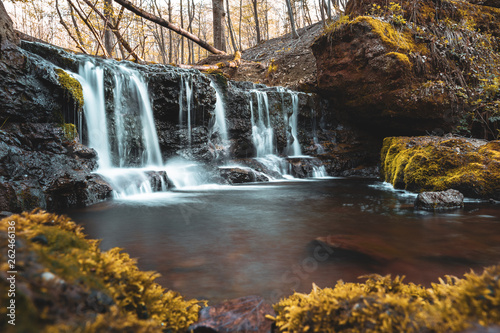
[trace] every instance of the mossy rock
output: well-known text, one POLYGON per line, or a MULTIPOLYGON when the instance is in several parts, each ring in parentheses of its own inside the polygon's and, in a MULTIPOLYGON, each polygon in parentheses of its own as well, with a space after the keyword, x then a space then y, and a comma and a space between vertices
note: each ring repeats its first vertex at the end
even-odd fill
POLYGON ((482 274, 469 273, 462 279, 448 276, 428 288, 410 283, 403 283, 404 278, 374 275, 367 277, 366 283, 346 283, 339 281, 334 288, 321 289, 314 285, 310 294, 296 293, 275 305, 277 327, 282 332, 390 332, 460 332, 467 328, 477 325, 486 326, 499 323, 500 317, 500 265, 487 268, 482 274))
POLYGON ((390 137, 384 139, 381 155, 381 164, 382 178, 396 187, 418 192, 423 191, 440 191, 450 189, 458 190, 468 197, 500 199, 500 141, 487 141, 467 139, 459 137, 390 137))
POLYGON ((348 120, 379 136, 422 135, 431 132, 437 133, 452 132, 464 135, 497 140, 500 130, 500 95, 498 91, 500 71, 500 9, 472 4, 466 1, 435 0, 389 2, 384 0, 352 0, 347 3, 346 14, 325 28, 324 34, 319 37, 312 46, 317 63, 317 86, 327 99, 332 100, 340 114, 348 120))
MULTIPOLYGON (((19 327, 21 331, 38 332, 185 332, 188 327, 197 320, 199 311, 205 302, 196 300, 186 300, 176 292, 165 290, 153 280, 159 275, 154 272, 145 272, 138 269, 134 260, 117 248, 102 252, 99 248, 99 241, 86 239, 82 229, 68 218, 39 210, 19 215, 14 215, 0 221, 1 270, 5 272, 9 270, 7 264, 8 227, 14 225, 16 233, 16 268, 19 272, 16 276, 16 297, 19 327)), ((3 320, 0 324, 0 331, 9 332, 9 326, 3 320)), ((6 293, 1 293, 0 299, 4 305, 8 301, 6 293)), ((0 315, 6 316, 6 307, 1 307, 0 315)), ((0 284, 5 284, 3 278, 0 284)))
POLYGON ((58 81, 61 86, 67 90, 74 101, 78 104, 79 108, 83 107, 84 103, 83 92, 82 86, 81 86, 80 82, 71 76, 65 71, 61 69, 57 68, 55 70, 58 76, 58 81))

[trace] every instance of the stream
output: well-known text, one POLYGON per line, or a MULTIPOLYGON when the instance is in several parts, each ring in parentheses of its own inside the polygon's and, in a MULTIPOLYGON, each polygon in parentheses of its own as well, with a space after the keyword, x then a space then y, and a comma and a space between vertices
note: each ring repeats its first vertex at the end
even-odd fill
POLYGON ((379 274, 406 275, 405 281, 428 285, 446 274, 459 276, 473 269, 480 272, 484 266, 498 264, 500 257, 500 206, 467 199, 464 209, 437 213, 413 210, 415 195, 402 191, 393 190, 391 185, 375 180, 334 178, 322 180, 306 180, 230 186, 210 185, 187 187, 172 191, 137 195, 67 212, 72 219, 83 225, 90 238, 102 239, 101 248, 107 250, 113 247, 121 247, 137 260, 140 269, 158 271, 161 275, 157 282, 190 298, 206 299, 213 302, 250 295, 259 295, 273 302, 296 291, 309 293, 313 282, 322 287, 333 287, 337 280, 360 282, 359 276, 375 273, 379 274), (358 247, 356 251, 334 249, 316 241, 317 237, 345 237, 358 247))

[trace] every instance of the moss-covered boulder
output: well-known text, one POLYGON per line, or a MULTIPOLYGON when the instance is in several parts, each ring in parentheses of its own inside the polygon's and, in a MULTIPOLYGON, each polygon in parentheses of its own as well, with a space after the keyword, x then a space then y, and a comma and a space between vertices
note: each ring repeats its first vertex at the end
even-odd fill
POLYGON ((317 61, 318 88, 331 100, 345 117, 373 133, 384 135, 422 135, 433 130, 438 133, 453 131, 471 134, 477 137, 494 139, 499 135, 500 122, 500 96, 499 89, 500 59, 498 38, 500 34, 500 9, 492 7, 472 4, 465 1, 433 0, 415 1, 350 0, 347 6, 346 14, 326 28, 324 34, 311 46, 317 61))
POLYGON ((493 198, 498 200, 500 196, 500 141, 487 141, 457 137, 389 137, 384 140, 381 155, 381 170, 383 179, 398 188, 414 191, 441 191, 449 189, 456 189, 468 197, 479 198, 493 198))
POLYGON ((313 285, 313 289, 310 294, 296 293, 275 305, 277 327, 282 332, 421 332, 460 332, 467 328, 497 324, 500 319, 500 265, 487 268, 482 274, 469 273, 462 279, 449 276, 428 288, 410 283, 403 283, 403 278, 397 277, 393 279, 389 276, 382 277, 377 275, 369 276, 365 283, 346 283, 339 281, 334 288, 321 289, 313 285))
POLYGON ((154 281, 158 273, 139 271, 134 260, 117 248, 104 252, 100 250, 98 241, 87 239, 80 227, 66 217, 55 215, 42 211, 10 216, 0 221, 0 282, 2 293, 0 292, 1 314, 0 331, 5 332, 183 332, 198 319, 198 312, 204 303, 197 300, 186 300, 176 292, 165 290, 154 281), (8 324, 7 310, 6 304, 10 304, 13 298, 15 305, 15 326, 8 324), (15 297, 11 297, 6 291, 12 286, 6 278, 13 275, 15 280, 15 297), (8 254, 15 253, 15 260, 8 260, 8 254), (7 271, 18 271, 13 274, 7 271))

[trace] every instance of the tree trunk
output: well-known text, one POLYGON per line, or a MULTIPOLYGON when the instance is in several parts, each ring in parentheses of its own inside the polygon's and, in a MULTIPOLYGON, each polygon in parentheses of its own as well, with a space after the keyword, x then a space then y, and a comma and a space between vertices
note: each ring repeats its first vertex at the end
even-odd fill
MULTIPOLYGON (((127 51, 129 54, 133 56, 136 62, 143 62, 143 61, 136 53, 131 47, 128 43, 123 37, 118 30, 116 24, 114 27, 111 22, 107 22, 107 25, 111 28, 113 33, 114 33, 118 40, 127 51)), ((104 14, 103 14, 88 0, 82 0, 90 7, 91 7, 94 12, 104 20, 104 14)), ((104 50, 106 54, 106 50, 104 49, 104 50)), ((70 1, 72 0, 67 0, 70 1)), ((100 40, 99 38, 98 41, 100 40)))
POLYGON ((241 36, 242 22, 242 5, 243 7, 242 1, 244 0, 240 0, 240 4, 239 21, 239 29, 238 33, 239 37, 239 49, 242 50, 241 36))
POLYGON ((213 12, 213 27, 214 43, 214 47, 221 50, 225 52, 226 51, 225 42, 225 32, 223 19, 225 14, 224 13, 223 0, 212 0, 213 12))
POLYGON ((254 12, 254 17, 256 28, 256 40, 257 44, 260 44, 261 41, 260 28, 258 14, 258 0, 252 0, 254 12))
MULTIPOLYGON (((169 50, 168 59, 169 63, 172 63, 173 42, 172 30, 169 30, 169 50)), ((169 0, 168 3, 168 14, 169 22, 173 21, 172 20, 172 11, 171 0, 169 0)))
POLYGON ((291 32, 293 40, 294 39, 299 37, 296 30, 295 26, 295 22, 292 7, 290 1, 291 0, 286 0, 288 11, 291 27, 292 32, 291 32))
MULTIPOLYGON (((112 55, 114 43, 113 38, 113 34, 111 30, 107 24, 105 22, 104 27, 104 42, 106 50, 111 57, 112 55)), ((110 22, 112 22, 113 7, 113 0, 104 0, 104 11, 105 21, 110 22)))
POLYGON ((203 48, 212 53, 217 54, 225 54, 225 52, 212 46, 206 42, 200 39, 196 36, 183 29, 182 29, 171 23, 167 21, 149 13, 135 6, 127 0, 113 0, 118 3, 130 11, 142 17, 155 23, 170 29, 178 34, 187 38, 191 40, 199 45, 203 48))
POLYGON ((234 31, 233 32, 232 24, 230 16, 229 0, 226 0, 226 7, 228 23, 228 29, 230 33, 231 40, 233 48, 235 52, 239 50, 235 40, 234 31))
MULTIPOLYGON (((180 19, 181 29, 184 29, 183 10, 183 0, 180 0, 180 19)), ((180 59, 179 63, 184 63, 184 38, 181 38, 181 44, 180 59)))

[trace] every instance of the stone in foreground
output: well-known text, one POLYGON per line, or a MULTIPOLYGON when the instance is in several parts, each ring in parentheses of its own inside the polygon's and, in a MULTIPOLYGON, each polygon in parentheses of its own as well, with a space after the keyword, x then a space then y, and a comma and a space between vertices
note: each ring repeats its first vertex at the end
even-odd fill
POLYGON ((258 296, 249 296, 231 300, 216 306, 210 306, 202 309, 200 313, 199 321, 188 328, 195 332, 218 332, 222 333, 241 332, 270 333, 272 330, 273 321, 267 318, 266 315, 274 316, 275 313, 271 305, 267 303, 264 299, 258 296))

